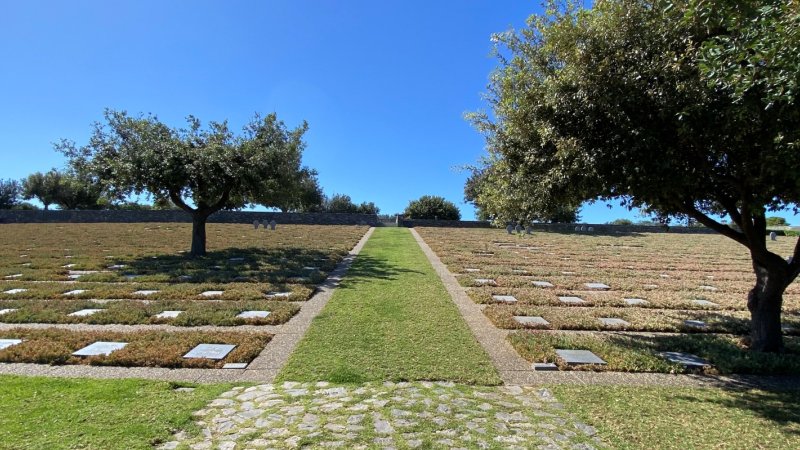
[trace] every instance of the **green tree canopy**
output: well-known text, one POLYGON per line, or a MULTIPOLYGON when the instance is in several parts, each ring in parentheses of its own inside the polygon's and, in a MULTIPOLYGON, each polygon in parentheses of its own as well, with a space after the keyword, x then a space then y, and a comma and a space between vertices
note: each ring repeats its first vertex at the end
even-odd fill
POLYGON ((800 274, 800 245, 789 262, 767 249, 765 212, 795 207, 800 198, 800 155, 797 145, 800 128, 800 105, 796 98, 798 52, 784 51, 783 43, 797 43, 798 13, 796 3, 773 0, 724 1, 610 0, 595 3, 591 10, 551 3, 546 14, 530 17, 526 29, 495 35, 501 66, 492 77, 488 96, 493 114, 474 114, 471 119, 486 137, 492 166, 501 165, 500 177, 506 185, 493 201, 511 201, 502 191, 524 192, 532 210, 547 211, 560 204, 576 204, 593 199, 618 200, 630 207, 642 207, 663 217, 690 217, 749 248, 757 281, 747 300, 752 316, 751 348, 760 351, 779 351, 783 348, 780 318, 783 291, 800 274), (738 226, 737 230, 714 219, 725 214, 738 226))
POLYGON ((332 213, 345 213, 368 214, 378 214, 380 210, 373 202, 363 202, 359 205, 355 204, 349 195, 341 194, 334 194, 331 198, 324 197, 320 211, 332 213))
POLYGON ((60 192, 61 184, 61 173, 54 169, 45 173, 39 172, 32 173, 22 181, 22 195, 24 199, 29 200, 35 198, 43 204, 45 210, 49 210, 49 205, 56 203, 58 197, 60 192))
POLYGON ((455 204, 439 196, 435 196, 425 195, 416 200, 410 201, 403 214, 406 218, 416 219, 460 220, 461 216, 459 209, 455 204))
POLYGON ((95 124, 89 143, 80 147, 69 141, 63 141, 56 146, 69 157, 71 166, 81 173, 90 173, 98 179, 111 199, 121 200, 132 194, 148 193, 158 199, 168 199, 193 217, 191 255, 200 256, 206 253, 205 223, 210 215, 222 209, 237 209, 259 201, 268 201, 263 194, 276 185, 291 184, 300 170, 298 163, 305 145, 302 138, 307 129, 306 122, 291 131, 273 113, 264 117, 256 115, 243 129, 238 136, 229 129, 227 122, 211 122, 204 128, 199 119, 189 115, 187 128, 171 128, 152 115, 133 117, 122 111, 106 110, 104 116, 105 122, 95 124))
POLYGON ((773 216, 771 217, 767 217, 766 219, 766 223, 768 227, 780 227, 789 226, 789 224, 786 220, 786 219, 782 217, 773 216))
POLYGON ((19 183, 15 180, 10 179, 6 180, 0 179, 0 209, 11 209, 19 203, 19 198, 21 194, 21 189, 19 183))

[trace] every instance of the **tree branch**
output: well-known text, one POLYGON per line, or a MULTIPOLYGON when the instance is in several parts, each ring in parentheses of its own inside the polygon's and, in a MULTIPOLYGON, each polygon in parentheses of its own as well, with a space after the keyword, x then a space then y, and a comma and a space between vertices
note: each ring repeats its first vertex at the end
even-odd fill
POLYGON ((197 211, 187 205, 183 200, 179 194, 179 191, 174 191, 171 188, 169 191, 169 194, 170 199, 174 204, 182 209, 187 212, 192 214, 197 211))
POLYGON ((685 202, 681 204, 683 212, 707 227, 724 235, 749 248, 750 246, 748 241, 743 233, 737 231, 726 225, 722 224, 696 209, 693 203, 685 202))

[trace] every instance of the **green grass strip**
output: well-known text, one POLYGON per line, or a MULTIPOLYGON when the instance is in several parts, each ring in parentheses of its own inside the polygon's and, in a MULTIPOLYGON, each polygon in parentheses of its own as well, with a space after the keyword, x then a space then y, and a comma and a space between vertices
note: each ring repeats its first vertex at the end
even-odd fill
POLYGON ((797 391, 775 392, 760 390, 726 390, 710 388, 590 386, 552 386, 553 392, 569 411, 578 415, 581 419, 597 428, 600 436, 614 449, 694 449, 715 448, 736 449, 800 449, 800 405, 797 391))
POLYGON ((175 392, 175 383, 138 380, 98 380, 5 376, 0 376, 0 412, 0 448, 5 449, 123 449, 152 449, 154 445, 169 441, 174 430, 187 428, 191 432, 200 432, 192 422, 192 412, 203 407, 208 402, 228 389, 230 385, 198 385, 193 392, 175 392))
POLYGON ((499 384, 501 380, 486 353, 471 333, 434 270, 408 230, 401 228, 377 228, 328 304, 315 320, 279 376, 279 380, 313 381, 324 380, 340 383, 359 383, 367 381, 447 380, 476 384, 499 384))

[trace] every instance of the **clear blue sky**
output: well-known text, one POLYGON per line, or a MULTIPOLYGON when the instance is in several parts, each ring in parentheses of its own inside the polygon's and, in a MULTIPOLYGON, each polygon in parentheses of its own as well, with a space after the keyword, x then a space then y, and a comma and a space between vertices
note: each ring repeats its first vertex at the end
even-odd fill
MULTIPOLYGON (((346 193, 356 202, 374 201, 384 213, 401 212, 410 200, 426 194, 441 195, 458 204, 465 219, 473 218, 473 207, 463 203, 463 184, 467 175, 455 168, 477 161, 483 151, 483 140, 463 118, 463 113, 487 107, 480 98, 496 61, 489 57, 491 33, 524 26, 525 18, 538 9, 538 3, 513 0, 457 0, 399 1, 357 0, 171 1, 67 1, 5 0, 0 17, 0 130, 1 178, 21 178, 30 173, 64 165, 63 157, 52 150, 52 143, 63 137, 85 144, 93 121, 100 120, 104 107, 156 114, 169 125, 181 126, 190 113, 206 121, 227 119, 237 130, 256 112, 274 112, 291 127, 306 119, 310 125, 304 163, 317 169, 326 194, 346 193)), ((597 204, 583 208, 584 222, 603 222, 619 217, 637 218, 636 213, 597 204)))

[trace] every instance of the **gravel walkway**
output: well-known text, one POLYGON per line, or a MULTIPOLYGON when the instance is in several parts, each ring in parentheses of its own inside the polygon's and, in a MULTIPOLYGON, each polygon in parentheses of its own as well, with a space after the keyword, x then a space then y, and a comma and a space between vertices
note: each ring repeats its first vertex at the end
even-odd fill
POLYGON ((193 449, 320 448, 336 447, 350 449, 389 448, 565 449, 607 448, 596 434, 594 428, 581 422, 565 411, 548 390, 517 386, 493 387, 472 387, 445 382, 373 383, 360 386, 335 386, 328 383, 300 383, 288 382, 281 385, 260 385, 247 388, 237 387, 226 393, 195 414, 202 435, 188 436, 182 432, 175 435, 175 440, 162 445, 160 449, 173 449, 183 445, 193 449))
POLYGON ((133 331, 142 330, 197 331, 223 331, 268 332, 275 335, 259 356, 250 363, 246 369, 177 369, 134 367, 108 367, 75 365, 53 366, 38 364, 16 364, 0 363, 0 374, 61 377, 115 378, 141 378, 146 379, 208 383, 221 382, 271 382, 287 360, 289 355, 305 333, 314 317, 319 313, 332 296, 334 291, 375 229, 371 227, 358 243, 319 286, 315 295, 303 304, 301 311, 285 324, 274 326, 191 327, 177 327, 166 325, 100 325, 78 324, 0 324, 0 331, 15 328, 61 328, 75 330, 133 331))

